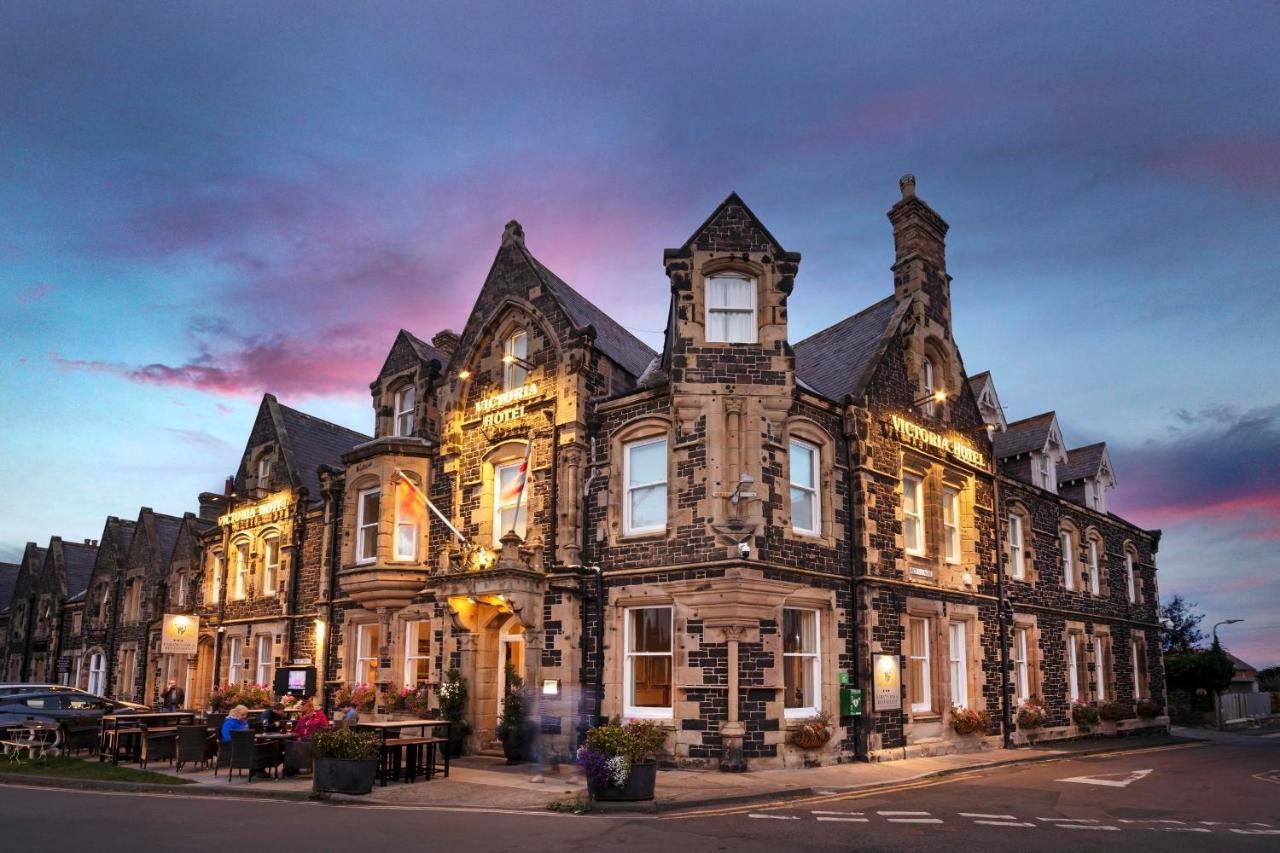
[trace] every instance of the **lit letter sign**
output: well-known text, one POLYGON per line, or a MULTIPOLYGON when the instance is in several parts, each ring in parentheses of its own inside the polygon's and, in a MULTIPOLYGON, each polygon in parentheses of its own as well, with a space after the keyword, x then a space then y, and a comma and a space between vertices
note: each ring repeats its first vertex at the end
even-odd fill
POLYGON ((219 517, 218 522, 219 526, 226 526, 245 527, 269 521, 278 520, 286 514, 292 502, 292 495, 288 492, 281 492, 260 501, 234 510, 219 517))
POLYGON ((902 442, 921 448, 934 450, 975 468, 987 468, 984 455, 963 441, 946 437, 905 419, 893 414, 891 421, 892 428, 902 442))
POLYGON ((481 418, 481 428, 496 426, 517 420, 525 415, 525 404, 537 398, 539 390, 537 384, 532 381, 518 388, 495 394, 474 404, 474 413, 481 418))

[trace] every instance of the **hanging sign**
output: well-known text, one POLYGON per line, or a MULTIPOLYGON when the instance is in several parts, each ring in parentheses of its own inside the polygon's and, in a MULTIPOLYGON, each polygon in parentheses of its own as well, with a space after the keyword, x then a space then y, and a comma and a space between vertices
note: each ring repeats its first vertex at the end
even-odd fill
POLYGON ((198 617, 184 614, 165 614, 163 618, 161 649, 161 654, 195 654, 197 650, 199 622, 198 617))
POLYGON ((901 710, 901 687, 899 659, 896 655, 888 654, 873 654, 874 711, 901 710))

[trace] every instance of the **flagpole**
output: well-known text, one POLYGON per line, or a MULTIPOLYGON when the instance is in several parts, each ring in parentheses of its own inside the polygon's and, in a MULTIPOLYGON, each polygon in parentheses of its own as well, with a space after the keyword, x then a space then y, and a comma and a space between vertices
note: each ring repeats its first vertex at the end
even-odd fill
POLYGON ((518 496, 516 510, 512 526, 512 532, 518 527, 519 517, 523 502, 523 496, 526 490, 529 479, 529 466, 531 455, 533 437, 530 433, 526 447, 526 453, 524 461, 521 489, 518 496))
POLYGON ((397 468, 396 471, 410 488, 422 498, 427 506, 454 535, 465 545, 469 543, 465 536, 461 534, 445 515, 441 512, 420 488, 406 474, 403 470, 397 468))

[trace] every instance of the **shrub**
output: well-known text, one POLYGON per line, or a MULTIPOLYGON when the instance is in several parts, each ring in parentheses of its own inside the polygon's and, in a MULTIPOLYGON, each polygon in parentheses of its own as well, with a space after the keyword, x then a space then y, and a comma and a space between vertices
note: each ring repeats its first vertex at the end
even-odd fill
POLYGON ((651 759, 666 741, 666 733, 659 724, 649 721, 633 721, 624 725, 613 723, 592 728, 587 733, 584 745, 579 748, 577 755, 579 763, 588 779, 598 786, 603 786, 611 783, 619 788, 625 785, 633 764, 651 759))
POLYGON ((458 669, 454 668, 447 671, 443 682, 436 689, 439 702, 439 709, 444 718, 456 724, 463 721, 468 697, 468 691, 465 679, 461 675, 458 669))
POLYGON ((1140 700, 1136 705, 1136 712, 1141 719, 1148 720, 1156 719, 1160 712, 1160 707, 1154 702, 1150 700, 1140 700))
POLYGON ((501 714, 498 721, 497 732, 499 739, 505 744, 511 745, 520 744, 524 736, 524 728, 527 715, 526 710, 526 700, 523 690, 523 679, 517 674, 513 665, 508 664, 506 670, 506 691, 503 697, 501 714))
POLYGON ((1016 715, 1017 726, 1021 730, 1036 730, 1044 724, 1046 717, 1045 709, 1037 702, 1030 699, 1020 705, 1016 715))
POLYGON ((794 745, 803 749, 816 749, 825 745, 830 739, 832 735, 830 714, 820 712, 800 722, 799 726, 791 732, 788 739, 794 745))
POLYGON ((379 739, 376 733, 349 729, 336 729, 317 732, 313 738, 313 756, 318 759, 367 760, 377 760, 379 751, 379 739))
POLYGON ((1100 717, 1098 709, 1094 706, 1080 703, 1072 703, 1071 718, 1078 725, 1085 728, 1089 728, 1099 723, 1100 717))
POLYGON ((1116 701, 1102 703, 1097 708, 1097 714, 1101 720, 1109 722, 1116 722, 1126 719, 1132 719, 1134 716, 1134 708, 1130 705, 1116 701))
POLYGON ((984 732, 988 729, 990 721, 989 716, 985 710, 981 710, 969 708, 953 707, 951 711, 951 724, 953 729, 957 734, 966 735, 980 732, 984 732))

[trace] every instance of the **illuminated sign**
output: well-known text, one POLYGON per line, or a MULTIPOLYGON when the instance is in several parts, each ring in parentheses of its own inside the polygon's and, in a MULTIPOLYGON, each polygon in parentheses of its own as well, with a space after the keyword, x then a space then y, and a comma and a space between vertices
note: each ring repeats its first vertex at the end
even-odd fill
POLYGON ((873 658, 874 698, 874 711, 901 710, 900 669, 898 656, 889 654, 874 654, 873 658))
POLYGON ((163 619, 161 646, 161 654, 196 654, 199 629, 199 622, 198 617, 184 614, 164 614, 163 619))
POLYGON ((220 526, 248 526, 252 524, 279 519, 288 511, 292 502, 292 495, 288 492, 280 492, 261 501, 232 511, 219 517, 218 522, 220 526))
POLYGON ((525 404, 538 397, 539 389, 535 382, 530 382, 515 389, 495 394, 474 404, 475 414, 480 417, 482 427, 496 426, 516 420, 525 415, 525 404))
POLYGON ((903 442, 926 449, 934 450, 975 468, 986 468, 986 461, 983 454, 961 440, 946 437, 894 414, 891 420, 892 428, 903 442))

